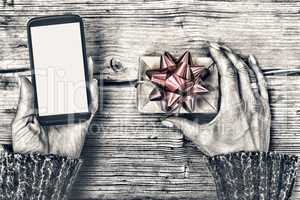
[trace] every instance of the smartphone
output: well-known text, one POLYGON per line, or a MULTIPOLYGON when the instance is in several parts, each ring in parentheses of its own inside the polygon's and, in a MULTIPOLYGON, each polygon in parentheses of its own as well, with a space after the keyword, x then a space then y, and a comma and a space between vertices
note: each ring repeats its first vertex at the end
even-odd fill
POLYGON ((28 43, 32 79, 32 83, 34 90, 35 105, 36 115, 41 125, 54 125, 72 123, 86 120, 91 116, 90 107, 90 93, 88 87, 89 78, 87 62, 83 22, 80 16, 76 15, 62 15, 58 16, 49 16, 33 18, 27 23, 28 43))

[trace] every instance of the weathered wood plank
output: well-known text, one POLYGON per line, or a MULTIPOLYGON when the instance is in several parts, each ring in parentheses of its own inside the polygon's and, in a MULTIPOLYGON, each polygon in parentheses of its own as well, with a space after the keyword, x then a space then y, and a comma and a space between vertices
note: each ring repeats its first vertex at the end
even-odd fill
POLYGON ((21 70, 28 69, 28 61, 25 25, 28 19, 35 16, 66 13, 70 12, 82 15, 85 19, 88 51, 92 55, 96 62, 97 69, 103 73, 106 80, 112 80, 116 81, 136 79, 137 63, 139 56, 147 54, 158 54, 165 50, 178 54, 188 48, 195 55, 202 53, 199 49, 207 40, 225 42, 246 54, 255 54, 259 59, 264 69, 277 68, 299 68, 300 64, 300 41, 299 36, 300 28, 298 11, 300 7, 300 1, 263 1, 259 0, 253 1, 200 1, 188 0, 183 2, 175 0, 157 1, 144 1, 140 0, 132 2, 128 0, 118 1, 105 1, 101 0, 89 1, 74 0, 70 1, 65 0, 9 1, 5 0, 0 10, 0 70, 21 70), (114 69, 110 68, 111 59, 120 61, 119 65, 115 65, 114 69))
MULTIPOLYGON (((225 42, 246 54, 255 54, 264 69, 281 68, 299 68, 300 60, 299 16, 300 1, 280 1, 258 0, 249 2, 239 1, 200 1, 188 0, 183 2, 178 0, 152 1, 137 0, 133 2, 128 0, 117 1, 105 0, 84 1, 78 0, 44 0, 28 1, 4 0, 0 11, 0 72, 9 73, 0 75, 0 140, 10 144, 10 124, 16 110, 18 92, 15 75, 7 72, 19 71, 28 75, 28 60, 25 27, 27 20, 34 16, 72 12, 83 16, 85 22, 88 51, 96 62, 97 73, 101 72, 106 80, 116 81, 135 80, 137 73, 137 61, 139 56, 158 54, 165 50, 178 54, 188 48, 195 56, 207 52, 199 51, 207 40, 225 42), (116 64, 112 70, 110 64, 112 59, 116 64)), ((216 200, 214 183, 206 167, 204 156, 190 142, 186 141, 178 130, 165 128, 160 123, 160 115, 142 115, 137 113, 135 105, 135 89, 129 83, 120 85, 106 85, 101 98, 102 108, 93 121, 86 143, 83 154, 85 162, 79 178, 73 190, 72 199, 205 199, 216 200), (119 91, 124 95, 117 95, 119 91)), ((300 83, 297 77, 269 76, 268 80, 271 94, 272 123, 271 148, 273 150, 300 155, 300 83)), ((293 199, 300 199, 300 178, 298 178, 293 199)))
MULTIPOLYGON (((170 129, 163 127, 160 123, 160 115, 142 115, 137 112, 135 105, 135 88, 130 84, 106 84, 100 97, 102 104, 101 111, 96 115, 87 138, 82 157, 85 159, 84 166, 76 183, 72 195, 72 199, 139 199, 143 198, 160 199, 215 199, 215 186, 206 166, 206 161, 202 153, 191 143, 185 140, 181 133, 175 128, 170 129)), ((282 152, 300 155, 300 138, 299 129, 300 121, 300 83, 297 76, 267 76, 271 95, 272 122, 271 149, 282 152)), ((10 142, 10 122, 15 112, 18 96, 18 85, 14 73, 1 75, 0 82, 0 138, 6 142, 10 142)), ((298 178, 293 199, 300 198, 300 178, 298 178)))

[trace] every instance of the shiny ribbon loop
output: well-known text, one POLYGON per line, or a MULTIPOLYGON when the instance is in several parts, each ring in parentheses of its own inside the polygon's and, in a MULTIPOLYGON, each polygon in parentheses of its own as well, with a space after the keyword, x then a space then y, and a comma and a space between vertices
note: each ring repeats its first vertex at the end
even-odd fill
POLYGON ((183 107, 187 112, 193 112, 195 107, 195 97, 199 95, 208 91, 203 85, 203 78, 208 74, 208 70, 203 66, 193 64, 192 59, 190 52, 187 51, 176 60, 170 53, 166 52, 161 56, 160 65, 160 69, 155 69, 147 70, 146 73, 147 76, 150 80, 156 87, 152 91, 149 96, 150 101, 160 101, 161 105, 161 109, 166 112, 170 112, 174 110, 179 107, 183 107))

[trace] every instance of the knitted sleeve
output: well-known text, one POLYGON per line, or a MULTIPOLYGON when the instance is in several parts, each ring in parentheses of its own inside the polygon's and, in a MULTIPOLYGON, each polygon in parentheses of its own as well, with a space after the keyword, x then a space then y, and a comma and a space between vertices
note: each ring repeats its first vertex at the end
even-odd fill
POLYGON ((218 200, 230 200, 253 199, 261 199, 284 200, 290 199, 293 188, 295 182, 298 158, 294 156, 287 155, 274 152, 236 152, 238 153, 233 153, 211 157, 208 158, 208 167, 214 178, 216 184, 218 200))
POLYGON ((67 195, 70 190, 78 172, 82 161, 78 159, 73 159, 56 155, 23 154, 19 154, 6 152, 2 152, 0 155, 0 199, 11 200, 35 199, 33 200, 45 199, 49 200, 56 199, 67 199, 67 195))

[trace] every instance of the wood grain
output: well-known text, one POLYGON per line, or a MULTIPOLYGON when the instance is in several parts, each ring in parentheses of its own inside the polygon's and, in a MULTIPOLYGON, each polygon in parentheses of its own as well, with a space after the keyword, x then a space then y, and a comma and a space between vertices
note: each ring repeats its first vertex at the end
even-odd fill
MULTIPOLYGON (((72 199, 179 199, 215 199, 215 186, 206 166, 206 161, 204 156, 193 144, 186 140, 177 129, 163 127, 160 122, 160 115, 142 115, 137 112, 135 89, 132 84, 105 84, 100 96, 101 106, 90 128, 82 156, 85 160, 83 168, 73 190, 72 199)), ((299 132, 300 118, 300 83, 297 76, 268 76, 269 91, 271 95, 272 124, 271 149, 281 152, 300 155, 300 136, 299 132)), ((10 144, 10 122, 16 110, 18 95, 18 84, 16 80, 16 74, 3 74, 0 80, 0 115, 1 119, 0 130, 0 139, 10 144)), ((297 181, 294 193, 295 199, 300 197, 300 176, 297 181)))
POLYGON ((86 32, 88 52, 96 61, 98 72, 102 72, 106 80, 118 81, 136 79, 138 56, 159 54, 166 50, 178 55, 187 48, 195 55, 206 53, 200 50, 204 45, 206 41, 216 41, 223 42, 246 54, 253 54, 257 56, 264 69, 277 68, 299 68, 300 44, 299 36, 300 30, 299 17, 300 1, 265 1, 261 0, 251 1, 197 1, 193 0, 181 1, 176 0, 156 1, 148 1, 140 0, 134 1, 125 0, 119 1, 105 0, 84 1, 76 0, 38 0, 34 1, 24 0, 20 1, 4 0, 3 5, 0 9, 0 70, 21 70, 28 69, 28 61, 26 33, 26 23, 31 17, 44 15, 70 13, 80 14, 84 19, 86 27, 86 32), (109 67, 112 60, 114 68, 109 67))
MULTIPOLYGON (((300 1, 294 0, 285 1, 277 0, 232 1, 194 0, 181 1, 177 0, 123 0, 119 1, 105 0, 82 1, 78 0, 1 0, 0 6, 0 141, 6 143, 11 143, 11 131, 10 124, 16 110, 18 94, 17 74, 28 75, 29 68, 26 33, 26 21, 35 16, 69 13, 79 14, 84 18, 88 52, 94 59, 97 68, 95 76, 99 79, 104 79, 105 83, 101 98, 101 107, 90 128, 83 154, 85 160, 83 168, 73 190, 71 199, 180 199, 200 199, 215 200, 215 186, 206 166, 205 158, 192 143, 186 141, 178 130, 165 128, 160 123, 160 115, 142 115, 137 112, 135 104, 135 91, 133 84, 137 77, 138 57, 144 55, 157 55, 166 50, 178 55, 188 48, 194 55, 207 54, 201 47, 205 46, 206 41, 224 42, 239 52, 256 55, 265 71, 272 69, 300 68, 300 17, 299 13, 300 1), (112 82, 123 82, 118 84, 112 82)), ((271 94, 272 123, 271 150, 300 155, 300 87, 299 76, 268 76, 269 90, 271 94)), ((300 199, 300 179, 298 175, 293 199, 300 199)))

